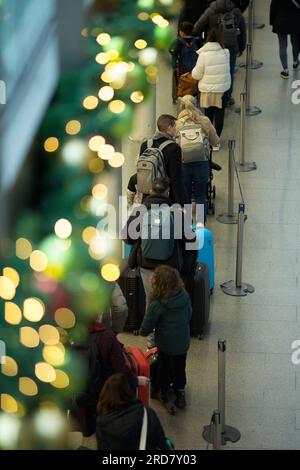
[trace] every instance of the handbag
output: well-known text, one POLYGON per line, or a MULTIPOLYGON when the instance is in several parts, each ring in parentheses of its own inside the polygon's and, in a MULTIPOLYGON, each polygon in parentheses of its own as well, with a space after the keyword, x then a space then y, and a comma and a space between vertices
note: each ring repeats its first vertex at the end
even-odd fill
POLYGON ((191 72, 189 72, 184 74, 179 77, 178 90, 178 97, 182 97, 186 95, 190 95, 194 96, 198 94, 198 87, 197 83, 198 83, 192 76, 191 72))
POLYGON ((142 425, 140 439, 139 446, 139 450, 146 450, 147 435, 148 429, 148 417, 147 410, 148 409, 144 408, 144 412, 142 425))

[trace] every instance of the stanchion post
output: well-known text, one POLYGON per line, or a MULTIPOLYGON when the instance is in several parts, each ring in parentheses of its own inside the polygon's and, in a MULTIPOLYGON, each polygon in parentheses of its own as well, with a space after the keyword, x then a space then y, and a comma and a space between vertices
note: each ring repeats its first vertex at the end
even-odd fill
POLYGON ((255 18, 256 20, 255 13, 255 0, 252 0, 253 6, 252 4, 253 14, 253 29, 262 29, 266 26, 265 25, 264 23, 256 23, 255 18))
POLYGON ((246 93, 242 92, 240 95, 240 127, 239 150, 239 162, 236 166, 237 170, 241 172, 247 172, 252 171, 257 169, 257 166, 255 162, 246 162, 245 159, 245 130, 246 108, 246 93))
POLYGON ((226 295, 241 297, 256 292, 253 286, 249 284, 242 282, 242 275, 243 253, 244 229, 245 220, 246 222, 247 218, 245 214, 245 206, 244 202, 239 204, 238 224, 237 245, 236 268, 236 279, 227 282, 221 285, 222 290, 226 295))
POLYGON ((229 150, 228 155, 228 212, 218 215, 217 219, 220 223, 227 224, 237 224, 237 214, 234 213, 234 168, 235 168, 234 164, 234 160, 235 140, 229 140, 228 145, 229 150))
MULTIPOLYGON (((225 404, 226 396, 225 398, 226 378, 226 340, 220 339, 218 342, 218 411, 214 413, 214 417, 213 421, 215 421, 215 416, 219 415, 220 421, 220 430, 221 444, 224 445, 229 441, 234 443, 240 440, 241 434, 236 428, 226 425, 225 412, 225 404)), ((207 426, 204 426, 204 428, 202 436, 207 442, 214 443, 214 437, 217 441, 215 426, 215 422, 207 426)))
POLYGON ((222 441, 221 424, 221 415, 219 410, 215 410, 213 416, 213 423, 214 425, 213 430, 214 428, 213 435, 213 450, 221 450, 222 441))
MULTIPOLYGON (((248 43, 252 45, 252 47, 250 59, 250 65, 251 69, 258 69, 262 67, 263 63, 259 61, 254 60, 254 36, 253 32, 254 24, 254 5, 253 0, 250 0, 249 6, 248 9, 248 43)), ((247 67, 248 65, 248 61, 246 61, 246 64, 242 64, 242 67, 247 67)))
POLYGON ((252 70, 251 66, 252 48, 252 44, 248 42, 247 47, 247 53, 246 58, 247 62, 246 75, 246 115, 249 116, 255 116, 261 113, 262 111, 261 109, 256 106, 251 106, 251 100, 252 78, 252 70))

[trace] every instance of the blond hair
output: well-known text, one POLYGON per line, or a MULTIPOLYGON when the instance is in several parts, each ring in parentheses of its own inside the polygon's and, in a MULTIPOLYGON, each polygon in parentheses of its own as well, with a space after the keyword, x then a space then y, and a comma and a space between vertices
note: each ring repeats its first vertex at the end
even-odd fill
POLYGON ((199 115, 202 116, 202 114, 200 110, 196 107, 195 98, 191 95, 186 95, 181 98, 180 103, 180 112, 181 112, 185 111, 186 117, 191 120, 195 122, 199 121, 199 115))

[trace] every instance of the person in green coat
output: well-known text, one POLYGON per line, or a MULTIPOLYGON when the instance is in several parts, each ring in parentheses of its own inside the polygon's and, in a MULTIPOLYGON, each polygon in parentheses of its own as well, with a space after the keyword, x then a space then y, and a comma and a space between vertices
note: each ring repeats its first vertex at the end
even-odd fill
POLYGON ((175 408, 171 398, 170 389, 170 384, 172 384, 176 395, 175 406, 181 409, 185 408, 186 404, 185 394, 186 378, 186 360, 190 342, 190 322, 192 314, 192 309, 189 296, 185 290, 183 282, 178 271, 170 266, 160 265, 154 272, 152 279, 152 287, 149 296, 149 306, 140 329, 140 335, 147 336, 155 329, 155 341, 158 348, 159 376, 162 402, 170 414, 175 414, 175 408))

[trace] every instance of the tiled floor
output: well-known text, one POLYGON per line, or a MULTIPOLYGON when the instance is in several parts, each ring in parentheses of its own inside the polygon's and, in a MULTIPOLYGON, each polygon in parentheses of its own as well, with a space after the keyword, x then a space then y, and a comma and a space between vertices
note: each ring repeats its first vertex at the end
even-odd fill
MULTIPOLYGON (((216 287, 212 302, 210 330, 204 341, 192 340, 188 361, 187 410, 169 417, 159 403, 152 402, 169 437, 174 440, 177 449, 206 449, 206 444, 202 437, 202 427, 210 422, 211 414, 217 403, 217 340, 224 337, 227 341, 227 423, 238 428, 243 436, 237 444, 227 444, 226 448, 239 449, 300 449, 300 366, 291 364, 292 342, 300 337, 300 294, 299 290, 300 256, 300 107, 291 103, 293 72, 289 81, 284 81, 279 77, 280 68, 277 49, 277 39, 268 27, 255 32, 255 58, 264 61, 264 67, 253 72, 252 102, 263 109, 262 115, 247 118, 247 159, 257 162, 258 168, 256 172, 239 174, 247 205, 248 220, 245 227, 244 263, 243 270, 244 280, 254 285, 257 292, 244 298, 229 297, 222 293, 219 283, 232 279, 235 273, 236 235, 236 226, 221 225, 214 218, 210 218, 209 224, 216 237, 216 287)), ((227 167, 227 139, 234 136, 238 141, 239 131, 239 116, 232 110, 228 110, 226 118, 226 128, 223 135, 221 152, 215 156, 216 162, 223 164, 223 171, 216 175, 217 197, 216 204, 217 214, 226 209, 227 167)), ((160 68, 161 79, 157 94, 157 114, 164 112, 175 112, 170 97, 167 66, 163 64, 160 68)), ((257 3, 257 16, 267 24, 270 0, 261 0, 257 3)), ((234 93, 237 101, 244 84, 244 69, 238 69, 234 93)), ((127 343, 145 345, 145 340, 124 334, 121 339, 127 343)), ((236 184, 236 203, 240 202, 236 184)), ((294 77, 300 79, 300 70, 294 77)))

